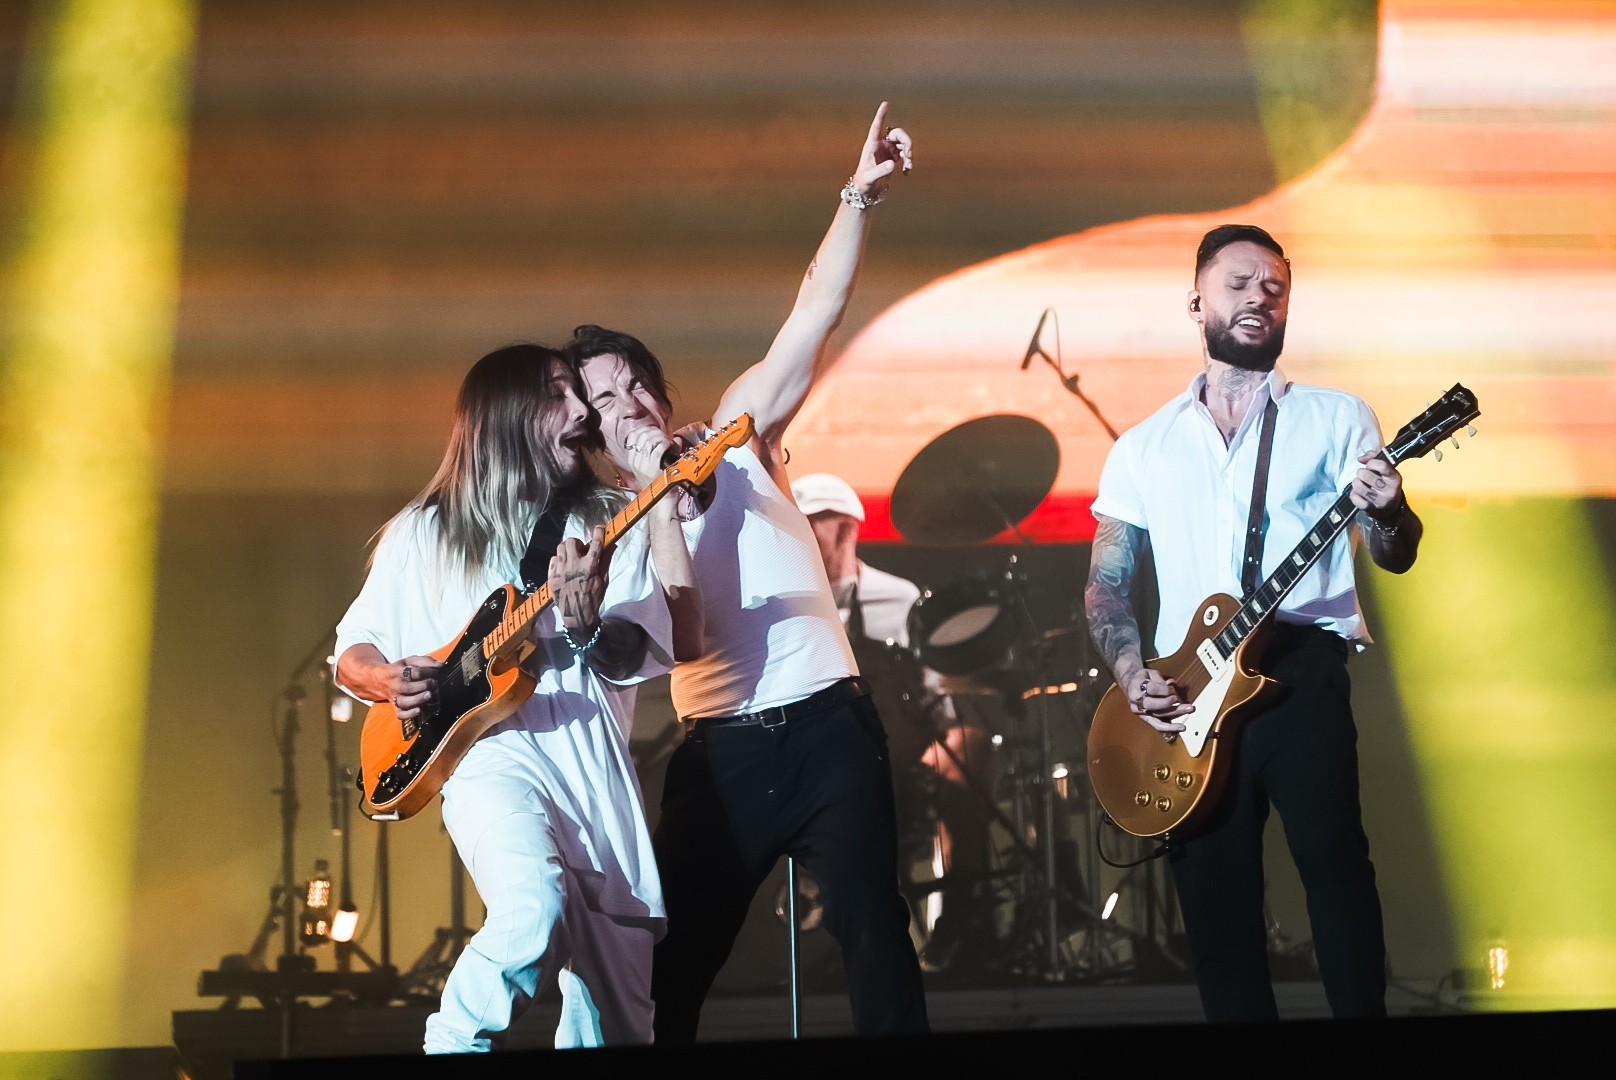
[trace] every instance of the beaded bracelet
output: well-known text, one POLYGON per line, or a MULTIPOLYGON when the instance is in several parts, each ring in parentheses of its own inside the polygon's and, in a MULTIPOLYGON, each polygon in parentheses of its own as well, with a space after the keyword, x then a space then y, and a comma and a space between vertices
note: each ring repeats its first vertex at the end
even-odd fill
POLYGON ((564 621, 561 624, 561 631, 564 638, 575 654, 585 653, 597 643, 600 637, 604 620, 600 620, 586 643, 580 644, 573 638, 564 621))
POLYGON ((850 176, 840 193, 841 200, 852 208, 862 211, 874 206, 885 200, 886 195, 884 191, 871 196, 863 194, 859 189, 856 183, 856 177, 850 176))

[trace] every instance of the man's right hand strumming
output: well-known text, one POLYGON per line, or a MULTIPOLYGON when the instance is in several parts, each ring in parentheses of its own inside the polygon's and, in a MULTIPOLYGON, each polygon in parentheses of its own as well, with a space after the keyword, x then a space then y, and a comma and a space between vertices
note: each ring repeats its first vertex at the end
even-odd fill
POLYGON ((1185 725, 1175 722, 1177 718, 1195 711, 1194 705, 1181 699, 1176 683, 1141 663, 1131 669, 1126 676, 1117 678, 1117 684, 1126 696, 1131 710, 1154 729, 1164 733, 1173 733, 1185 730, 1185 725))
POLYGON ((443 662, 429 656, 414 655, 395 662, 387 661, 376 647, 367 643, 352 646, 341 655, 337 667, 337 681, 360 698, 372 703, 387 702, 393 706, 402 720, 412 719, 429 712, 437 697, 439 671, 443 662))

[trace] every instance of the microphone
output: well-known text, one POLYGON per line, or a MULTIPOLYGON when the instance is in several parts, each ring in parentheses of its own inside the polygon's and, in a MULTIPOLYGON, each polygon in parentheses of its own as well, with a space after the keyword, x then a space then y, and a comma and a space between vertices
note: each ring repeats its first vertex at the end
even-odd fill
POLYGON ((1034 333, 1021 363, 1021 370, 1026 370, 1030 365, 1032 358, 1040 353, 1039 341, 1046 321, 1052 312, 1053 308, 1046 308, 1041 315, 1034 333))
POLYGON ((661 468, 665 470, 673 465, 689 448, 679 436, 673 436, 660 461, 661 468))

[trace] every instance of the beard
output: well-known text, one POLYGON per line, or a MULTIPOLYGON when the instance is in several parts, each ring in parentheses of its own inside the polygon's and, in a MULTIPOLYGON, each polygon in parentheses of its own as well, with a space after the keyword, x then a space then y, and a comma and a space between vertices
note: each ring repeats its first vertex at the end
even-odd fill
POLYGON ((1213 359, 1243 370, 1264 374, 1273 370, 1282 351, 1286 327, 1284 323, 1277 323, 1266 338, 1254 343, 1246 343, 1235 338, 1229 323, 1214 324, 1210 319, 1206 326, 1206 346, 1208 355, 1213 359))

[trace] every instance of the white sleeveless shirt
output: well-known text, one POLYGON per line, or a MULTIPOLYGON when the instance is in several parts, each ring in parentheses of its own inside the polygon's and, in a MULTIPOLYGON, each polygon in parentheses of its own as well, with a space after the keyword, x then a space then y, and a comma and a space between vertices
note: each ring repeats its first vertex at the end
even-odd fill
POLYGON ((858 671, 809 521, 780 489, 749 445, 730 450, 715 471, 716 494, 703 515, 683 524, 704 612, 705 653, 697 660, 677 665, 671 676, 671 696, 681 718, 731 715, 794 702, 858 671))

